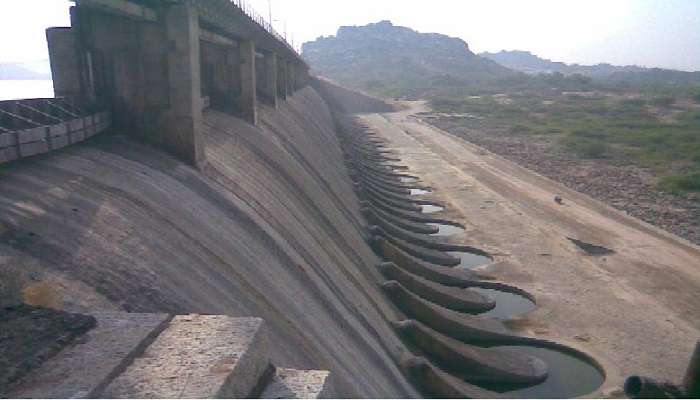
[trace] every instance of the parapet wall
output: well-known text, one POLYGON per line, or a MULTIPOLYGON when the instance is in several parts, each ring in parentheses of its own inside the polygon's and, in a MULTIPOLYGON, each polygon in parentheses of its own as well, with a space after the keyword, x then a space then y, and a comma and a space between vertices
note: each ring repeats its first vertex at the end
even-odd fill
POLYGON ((86 112, 61 99, 28 99, 5 101, 0 102, 0 164, 61 149, 67 146, 81 142, 107 129, 110 125, 110 115, 107 111, 94 113, 86 112))

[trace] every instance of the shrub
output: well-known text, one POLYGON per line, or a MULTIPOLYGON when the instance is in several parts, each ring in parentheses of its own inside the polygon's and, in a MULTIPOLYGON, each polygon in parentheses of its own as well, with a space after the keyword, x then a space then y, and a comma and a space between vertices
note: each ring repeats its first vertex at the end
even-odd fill
POLYGON ((656 97, 651 100, 651 103, 656 106, 661 107, 670 107, 677 100, 673 97, 665 96, 659 96, 661 97, 656 97))
POLYGON ((600 141, 595 141, 590 139, 570 137, 564 140, 564 145, 565 149, 583 158, 590 159, 597 159, 604 158, 609 151, 609 147, 604 143, 600 141))
POLYGON ((700 171, 697 171, 681 175, 675 175, 666 177, 661 180, 661 187, 665 190, 672 192, 700 192, 700 171))
POLYGON ((526 125, 520 124, 516 124, 512 126, 511 126, 509 130, 509 133, 518 135, 523 134, 529 134, 533 133, 533 129, 530 127, 526 125))

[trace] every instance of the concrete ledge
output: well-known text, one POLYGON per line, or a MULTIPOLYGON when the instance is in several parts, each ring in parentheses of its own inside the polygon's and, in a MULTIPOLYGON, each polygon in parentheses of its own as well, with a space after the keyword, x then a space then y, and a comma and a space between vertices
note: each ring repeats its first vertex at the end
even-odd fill
POLYGON ((370 223, 377 224, 378 222, 376 217, 379 217, 392 223, 401 228, 415 233, 426 234, 436 234, 439 230, 438 226, 429 225, 418 222, 402 219, 386 213, 377 208, 376 209, 364 207, 360 210, 370 223))
POLYGON ((267 341, 263 320, 258 318, 235 318, 223 316, 186 315, 175 317, 169 326, 128 369, 110 384, 104 392, 104 397, 115 398, 243 398, 251 396, 260 385, 261 380, 270 368, 267 341))
POLYGON ((537 384, 545 380, 548 374, 546 362, 528 355, 510 351, 472 346, 460 342, 441 334, 414 320, 406 320, 394 324, 395 328, 401 335, 419 348, 438 365, 463 379, 480 383, 517 384, 537 384))
MULTIPOLYGON (((421 260, 444 267, 454 267, 460 265, 460 259, 440 250, 432 249, 404 241, 392 235, 387 234, 385 230, 378 226, 370 226, 370 233, 375 237, 380 237, 387 240, 387 241, 408 254, 421 260)), ((381 255, 382 249, 378 248, 377 250, 381 255)), ((390 261, 395 261, 394 260, 385 255, 390 261)))
POLYGON ((140 354, 167 325, 170 316, 166 314, 147 314, 104 313, 93 315, 97 320, 97 327, 88 333, 74 345, 62 351, 56 356, 48 361, 22 381, 18 385, 9 397, 24 398, 88 398, 99 397, 103 388, 129 365, 134 358, 140 354))
POLYGON ((46 139, 47 135, 47 127, 43 126, 45 127, 40 127, 18 131, 16 132, 19 144, 24 144, 36 142, 41 141, 46 139))
POLYGON ((48 152, 49 150, 48 142, 44 140, 30 143, 24 143, 19 145, 20 153, 21 158, 32 156, 48 152))
POLYGON ((314 370, 300 370, 281 368, 277 368, 272 381, 260 397, 264 399, 310 399, 331 398, 335 398, 335 392, 330 377, 330 371, 314 370))
POLYGON ((511 334, 501 322, 495 320, 452 311, 422 299, 409 291, 397 281, 388 281, 383 284, 382 288, 402 312, 443 334, 466 343, 516 343, 520 338, 511 334))
POLYGON ((373 245, 384 258, 393 262, 401 268, 414 274, 439 284, 464 288, 474 286, 473 280, 476 276, 470 271, 455 269, 426 263, 404 251, 384 238, 378 237, 373 238, 373 245))
POLYGON ((433 398, 438 398, 445 399, 449 398, 462 399, 466 398, 479 399, 497 398, 502 397, 498 394, 467 383, 446 373, 433 365, 424 358, 412 356, 408 356, 400 361, 400 365, 405 374, 409 376, 411 380, 425 392, 426 392, 433 398))
POLYGON ((418 276, 409 273, 401 269, 395 263, 382 263, 377 266, 383 275, 390 280, 396 280, 413 293, 429 301, 444 307, 455 311, 471 313, 482 313, 493 309, 496 305, 495 301, 475 291, 459 288, 446 286, 431 282, 418 276))
POLYGON ((16 146, 10 146, 12 147, 8 147, 0 149, 0 163, 4 163, 12 161, 18 159, 17 148, 16 146))

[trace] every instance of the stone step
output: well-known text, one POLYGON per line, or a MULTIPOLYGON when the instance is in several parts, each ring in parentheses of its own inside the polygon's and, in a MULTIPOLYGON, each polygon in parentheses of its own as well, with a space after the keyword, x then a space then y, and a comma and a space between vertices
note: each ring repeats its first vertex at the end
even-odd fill
POLYGON ((103 389, 118 375, 127 368, 130 363, 145 350, 167 326, 171 316, 166 314, 99 313, 93 315, 97 321, 97 326, 78 339, 72 344, 44 363, 20 382, 9 395, 10 398, 90 398, 99 397, 103 389))
POLYGON ((276 368, 275 373, 270 383, 265 389, 260 398, 267 399, 314 399, 331 398, 335 397, 333 386, 331 382, 329 371, 315 370, 301 370, 282 368, 276 368))
POLYGON ((136 358, 122 374, 112 381, 100 396, 110 398, 245 398, 259 395, 272 377, 274 369, 269 360, 267 340, 263 320, 258 318, 238 318, 216 315, 183 315, 174 317, 169 325, 145 351, 141 356, 136 358))

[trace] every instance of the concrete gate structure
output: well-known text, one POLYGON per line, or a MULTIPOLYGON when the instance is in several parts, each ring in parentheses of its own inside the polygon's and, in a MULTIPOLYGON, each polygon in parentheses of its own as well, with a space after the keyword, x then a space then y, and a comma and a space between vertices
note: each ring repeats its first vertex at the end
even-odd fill
POLYGON ((71 28, 48 28, 47 36, 56 96, 78 97, 89 104, 112 111, 113 126, 131 135, 156 143, 189 164, 198 165, 204 162, 201 134, 202 109, 212 107, 239 116, 256 125, 258 98, 276 107, 278 98, 283 99, 309 84, 309 68, 299 55, 269 24, 257 16, 242 3, 223 0, 77 0, 71 11, 71 28))

